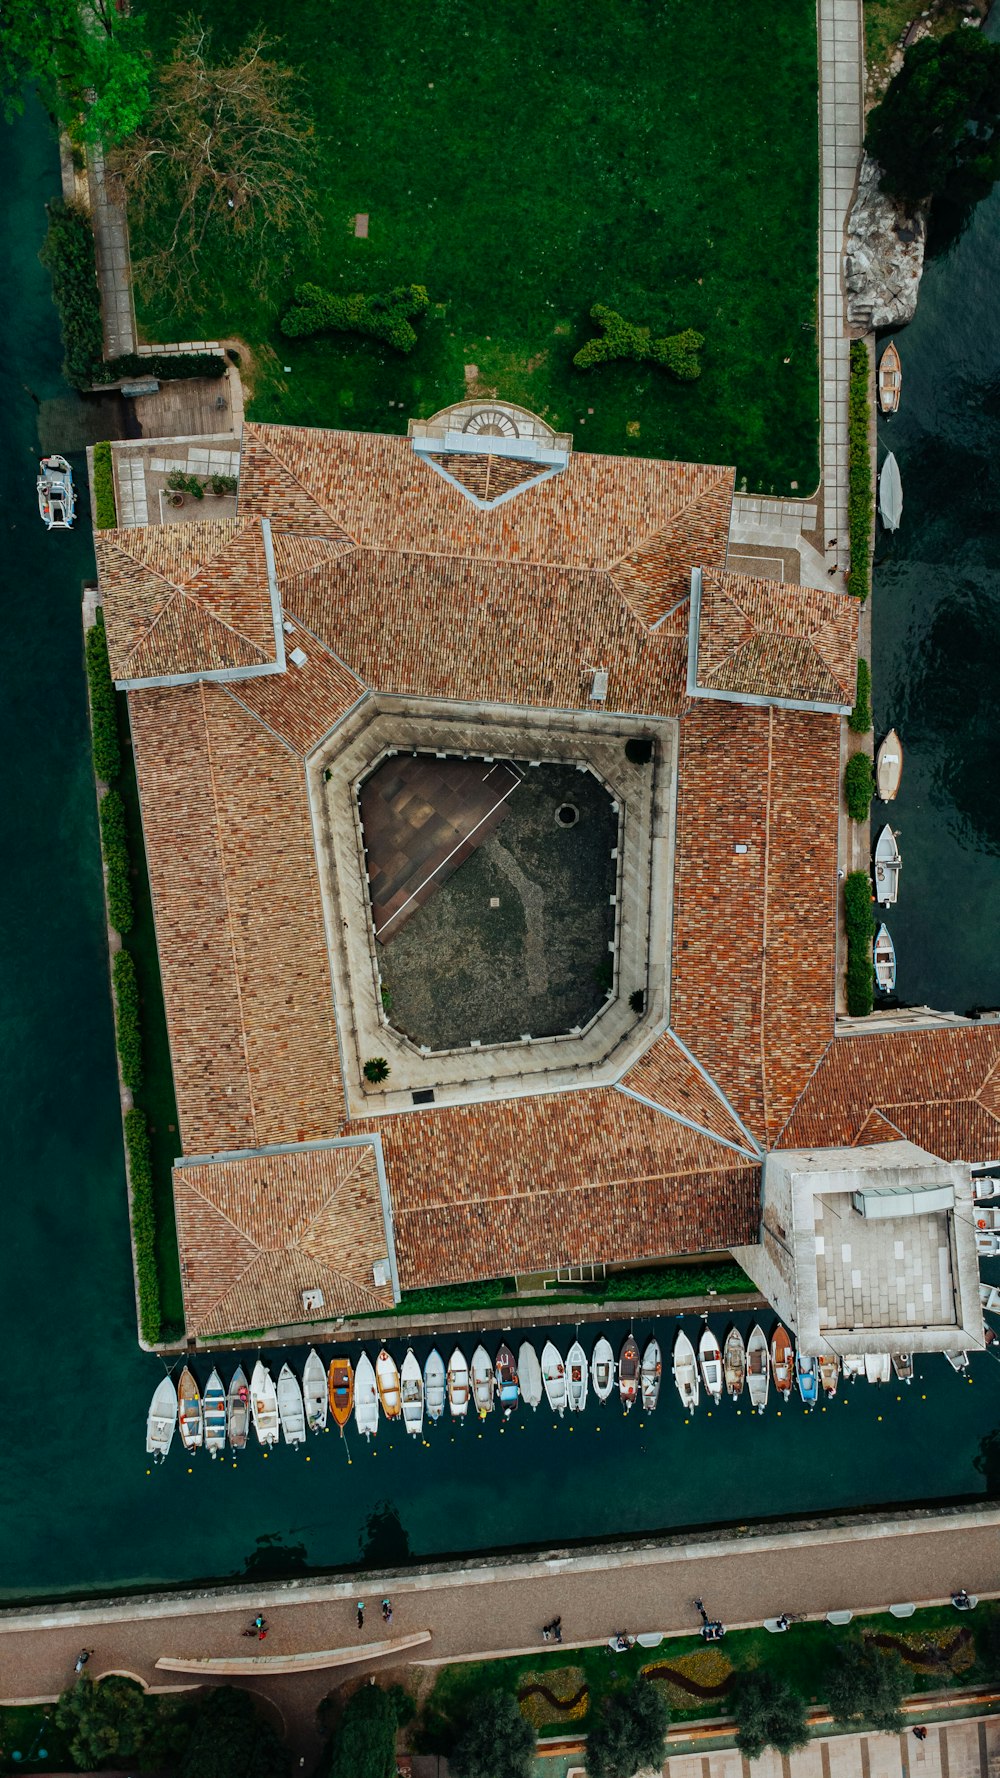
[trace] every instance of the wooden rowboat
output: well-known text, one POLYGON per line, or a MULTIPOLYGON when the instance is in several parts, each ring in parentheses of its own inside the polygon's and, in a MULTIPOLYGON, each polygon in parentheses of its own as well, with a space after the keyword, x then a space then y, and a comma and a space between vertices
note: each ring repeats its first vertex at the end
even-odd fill
POLYGON ((250 1423, 250 1395, 248 1381, 244 1370, 241 1365, 234 1374, 230 1384, 227 1396, 227 1427, 230 1449, 241 1450, 246 1446, 250 1423))
POLYGON ((354 1374, 351 1362, 347 1357, 335 1357, 330 1363, 328 1373, 328 1392, 331 1414, 342 1435, 351 1414, 354 1401, 354 1374))
POLYGON ((497 1352, 495 1364, 495 1378, 497 1397, 506 1419, 517 1409, 520 1398, 519 1380, 513 1353, 507 1343, 502 1343, 497 1352))
POLYGON ((472 1356, 471 1368, 473 1404, 481 1420, 494 1409, 495 1380, 492 1361, 484 1346, 480 1344, 475 1349, 472 1356))
POLYGON ((178 1383, 179 1428, 182 1441, 187 1450, 200 1448, 203 1441, 203 1411, 197 1383, 189 1367, 185 1366, 178 1383))
POLYGON ((447 1391, 450 1410, 453 1417, 464 1418, 467 1414, 470 1397, 470 1376, 468 1364, 461 1350, 456 1347, 451 1355, 447 1370, 447 1391))
POLYGON ((890 341, 883 352, 878 368, 878 390, 880 407, 884 414, 891 414, 898 411, 900 401, 902 374, 900 357, 894 341, 890 341))
POLYGON ((791 1392, 793 1382, 794 1362, 793 1348, 787 1332, 779 1322, 772 1335, 771 1344, 771 1361, 774 1384, 779 1393, 787 1397, 791 1392))
POLYGON ((874 946, 874 965, 876 984, 881 991, 888 992, 894 988, 896 979, 896 957, 893 943, 887 928, 884 923, 879 927, 874 946))
POLYGON ((840 1361, 838 1356, 834 1354, 826 1354, 820 1356, 817 1361, 821 1385, 825 1394, 832 1397, 836 1395, 840 1372, 840 1361))
POLYGON ((715 1402, 719 1402, 723 1391, 724 1377, 722 1356, 715 1334, 706 1325, 699 1343, 699 1362, 703 1381, 706 1392, 715 1402))
POLYGON ((883 801, 894 800, 898 792, 901 776, 903 760, 903 752, 898 734, 893 727, 888 733, 879 747, 876 757, 876 783, 878 798, 883 801))
POLYGON ((618 1375, 619 1389, 624 1412, 628 1414, 636 1399, 638 1391, 641 1360, 638 1345, 631 1333, 623 1344, 619 1357, 618 1375))
POLYGON ((770 1376, 768 1342, 759 1324, 754 1325, 747 1342, 747 1386, 752 1408, 758 1413, 763 1413, 767 1404, 770 1376))
POLYGON ((376 1360, 375 1371, 378 1392, 382 1407, 387 1419, 391 1420, 401 1416, 401 1406, 400 1379, 396 1364, 386 1349, 382 1347, 376 1360))
POLYGON ((734 1400, 738 1400, 744 1389, 746 1374, 746 1350, 742 1334, 734 1324, 727 1334, 723 1350, 723 1364, 726 1390, 734 1400))
POLYGON ((566 1362, 568 1393, 568 1404, 571 1412, 582 1412, 586 1405, 589 1381, 589 1364, 585 1351, 579 1341, 575 1341, 568 1351, 566 1362))
POLYGON ((901 1352, 892 1352, 891 1357, 892 1369, 898 1380, 908 1383, 912 1383, 914 1374, 913 1356, 909 1353, 901 1352))

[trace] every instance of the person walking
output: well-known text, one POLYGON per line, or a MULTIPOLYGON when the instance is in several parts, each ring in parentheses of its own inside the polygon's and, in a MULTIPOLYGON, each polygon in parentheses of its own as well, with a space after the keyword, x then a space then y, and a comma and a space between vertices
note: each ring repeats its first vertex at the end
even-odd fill
POLYGON ((387 1626, 391 1627, 393 1620, 393 1610, 390 1599, 386 1597, 381 1601, 381 1608, 383 1620, 387 1626))
POLYGON ((357 1603, 357 1627, 360 1632, 364 1626, 365 1608, 365 1603, 359 1600, 357 1603))
POLYGON ((88 1662, 93 1651, 85 1648, 79 1652, 79 1654, 76 1660, 74 1670, 76 1674, 81 1674, 84 1668, 88 1662))
POLYGON ((912 1729, 913 1734, 919 1741, 923 1742, 927 1737, 928 1731, 926 1727, 922 1725, 917 1725, 912 1729))

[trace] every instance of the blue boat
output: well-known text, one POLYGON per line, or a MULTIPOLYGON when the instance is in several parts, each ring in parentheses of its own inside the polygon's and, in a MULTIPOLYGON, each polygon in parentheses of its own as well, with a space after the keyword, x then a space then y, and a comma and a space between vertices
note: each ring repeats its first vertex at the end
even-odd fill
POLYGON ((494 1373, 498 1398, 506 1419, 517 1407, 520 1395, 518 1375, 512 1351, 506 1344, 502 1344, 498 1351, 494 1373))
POLYGON ((804 1355, 797 1349, 795 1360, 797 1385, 802 1401, 808 1407, 815 1405, 818 1399, 819 1385, 818 1367, 814 1357, 804 1355))

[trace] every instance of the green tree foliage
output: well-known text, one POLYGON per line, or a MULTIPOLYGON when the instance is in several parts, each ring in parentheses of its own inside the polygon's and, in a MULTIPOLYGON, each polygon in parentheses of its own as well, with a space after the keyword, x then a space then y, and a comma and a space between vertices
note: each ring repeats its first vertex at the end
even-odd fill
POLYGON ((602 334, 591 339, 574 355, 573 364, 583 369, 618 359, 629 359, 639 362, 649 361, 666 369, 678 380, 695 381, 701 374, 700 352, 704 345, 704 336, 690 328, 670 336, 652 337, 651 328, 628 322, 617 312, 601 304, 594 304, 589 314, 602 328, 602 334))
MULTIPOLYGON (((365 1685, 352 1695, 332 1736, 326 1778, 395 1778, 397 1730, 413 1715, 413 1702, 402 1687, 382 1688, 376 1685, 365 1685)), ((190 1778, 203 1778, 201 1773, 192 1773, 190 1778)))
POLYGON ((875 785, 872 761, 866 751, 860 751, 849 757, 844 775, 845 797, 852 820, 861 823, 867 818, 875 789, 875 785))
POLYGON ((99 810, 102 845, 106 870, 108 911, 111 924, 123 937, 131 930, 134 914, 124 801, 119 792, 113 788, 108 790, 101 800, 99 810))
POLYGON ((190 1709, 186 1744, 176 1768, 178 1778, 288 1778, 292 1765, 291 1754, 275 1728, 258 1711, 253 1697, 245 1691, 230 1686, 201 1693, 190 1709))
POLYGON ((857 870, 848 874, 844 884, 845 923, 847 943, 846 985, 848 1012, 853 1016, 865 1016, 873 1010, 873 939, 875 930, 870 876, 866 870, 857 870))
POLYGON ((808 1741, 806 1702, 803 1697, 781 1676, 766 1669, 751 1669, 737 1675, 731 1694, 731 1703, 737 1726, 736 1744, 748 1760, 756 1760, 769 1745, 785 1756, 808 1741))
POLYGON ((35 84, 47 109, 65 128, 74 141, 118 143, 139 126, 148 104, 149 62, 144 50, 141 20, 132 10, 118 7, 113 0, 76 0, 68 6, 61 0, 5 0, 0 13, 0 79, 7 118, 23 109, 23 88, 35 84))
POLYGON ((141 1110, 134 1108, 126 1112, 124 1122, 126 1151, 128 1156, 132 1195, 131 1202, 132 1227, 138 1285, 140 1330, 143 1338, 151 1345, 160 1339, 161 1323, 159 1283, 156 1260, 156 1231, 150 1146, 146 1116, 141 1110))
POLYGON ((1000 47, 975 30, 961 28, 941 38, 927 37, 911 47, 879 106, 870 114, 865 147, 882 166, 882 188, 911 205, 939 196, 959 205, 975 203, 989 192, 1000 174, 1000 47))
POLYGON ((110 783, 117 776, 122 766, 117 726, 116 695, 110 672, 103 610, 99 607, 96 613, 96 622, 86 633, 85 652, 90 698, 94 768, 98 778, 110 783))
POLYGON ((874 491, 870 444, 869 361, 867 347, 863 341, 854 341, 850 349, 850 370, 848 404, 848 520, 850 561, 847 577, 847 591, 864 601, 869 595, 872 527, 874 518, 874 491))
POLYGON ((114 528, 117 524, 117 514, 114 485, 111 446, 109 441, 100 441, 93 448, 93 489, 97 529, 114 528))
POLYGON ((294 302, 281 320, 281 330, 289 338, 308 337, 322 332, 339 331, 372 337, 388 344, 401 353, 410 353, 419 338, 410 320, 423 314, 430 304, 426 288, 420 285, 399 286, 382 295, 337 295, 309 282, 296 287, 294 302))
POLYGON ((390 1066, 384 1057, 373 1057, 366 1061, 363 1068, 363 1073, 366 1079, 375 1085, 385 1081, 391 1072, 390 1066))
POLYGON ((903 1726, 900 1705, 906 1693, 906 1673, 898 1653, 881 1651, 870 1637, 847 1640, 838 1650, 830 1668, 827 1683, 827 1702, 835 1721, 842 1724, 897 1734, 903 1726))
POLYGON ((59 312, 65 355, 63 368, 67 381, 79 389, 89 386, 94 380, 94 366, 102 360, 103 334, 93 235, 89 219, 78 207, 54 199, 48 206, 48 231, 39 256, 51 275, 53 299, 59 312))
POLYGON ((588 1733, 586 1762, 591 1778, 630 1778, 643 1767, 659 1768, 663 1761, 666 1732, 670 1718, 668 1704, 652 1681, 640 1676, 627 1689, 611 1693, 604 1701, 602 1713, 588 1733))
MULTIPOLYGON (((498 1690, 481 1695, 460 1728, 449 1757, 449 1768, 455 1778, 530 1778, 533 1768, 536 1739, 532 1726, 521 1713, 515 1698, 498 1690)), ((347 1778, 347 1774, 338 1774, 335 1778, 347 1778)))
POLYGON ((113 957, 112 974, 115 997, 117 1045, 123 1080, 126 1087, 135 1094, 142 1086, 143 1072, 139 987, 133 958, 128 951, 121 949, 113 957))
POLYGON ((863 657, 859 657, 857 664, 856 699, 848 724, 852 732, 862 734, 870 732, 872 728, 871 689, 871 674, 869 664, 863 657))
POLYGON ((114 1675, 95 1685, 85 1671, 71 1688, 61 1695, 53 1711, 54 1724, 67 1739, 77 1769, 93 1772, 105 1763, 127 1768, 136 1765, 153 1766, 162 1763, 173 1750, 179 1737, 177 1713, 160 1700, 149 1696, 138 1682, 114 1675))

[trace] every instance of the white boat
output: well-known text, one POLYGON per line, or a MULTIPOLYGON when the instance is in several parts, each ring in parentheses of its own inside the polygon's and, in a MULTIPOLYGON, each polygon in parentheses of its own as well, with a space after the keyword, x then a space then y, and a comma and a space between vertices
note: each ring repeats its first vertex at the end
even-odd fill
POLYGON ((546 1397, 553 1412, 561 1416, 565 1410, 567 1399, 567 1389, 564 1363, 556 1347, 551 1341, 547 1341, 542 1351, 541 1360, 542 1379, 546 1397))
POLYGON ((480 1419, 484 1419, 493 1409, 495 1384, 493 1363, 486 1349, 480 1344, 474 1350, 471 1363, 472 1397, 475 1409, 480 1419))
POLYGON ((842 1375, 845 1381, 853 1381, 865 1374, 865 1362, 863 1356, 856 1354, 844 1354, 842 1361, 842 1375))
POLYGON ((743 1391, 746 1378, 746 1347, 740 1330, 734 1324, 727 1334, 723 1350, 723 1365, 726 1390, 734 1400, 738 1400, 743 1391))
POLYGON ((379 1350, 375 1365, 376 1384, 383 1411, 389 1421, 399 1417, 401 1410, 400 1381, 398 1368, 389 1352, 384 1347, 379 1350))
POLYGON ((879 834, 875 850, 875 877, 876 899, 881 906, 892 906, 897 902, 899 873, 902 861, 892 829, 887 823, 879 834))
POLYGON ((585 1408, 588 1394, 589 1366, 586 1353, 580 1342, 576 1340, 568 1351, 566 1362, 566 1372, 569 1410, 573 1413, 582 1412, 585 1408))
POLYGON ((659 1343, 654 1337, 647 1342, 643 1352, 640 1371, 640 1389, 643 1412, 652 1412, 657 1407, 662 1379, 662 1355, 659 1343))
POLYGON ((979 1289, 981 1305, 984 1312, 1000 1314, 1000 1288, 980 1281, 979 1289))
POLYGON ((459 1348, 455 1348, 450 1358, 447 1370, 447 1391, 450 1410, 453 1417, 461 1418, 467 1415, 470 1397, 470 1376, 468 1364, 459 1348))
POLYGON ((752 1409, 758 1413, 763 1413, 768 1399, 770 1376, 770 1357, 767 1339, 759 1324, 755 1324, 747 1340, 747 1387, 752 1409))
POLYGON ((969 1368, 969 1354, 965 1351, 947 1351, 943 1354, 951 1367, 956 1373, 961 1374, 969 1368))
POLYGON ((540 1362, 533 1346, 530 1342, 523 1342, 519 1348, 517 1364, 520 1394, 526 1405, 536 1409, 541 1404, 543 1389, 540 1362))
POLYGON ((226 1412, 226 1394, 217 1370, 213 1369, 206 1385, 203 1397, 204 1423, 204 1446, 213 1458, 225 1450, 227 1419, 226 1412))
POLYGON ((147 1418, 146 1452, 158 1461, 164 1460, 171 1446, 178 1419, 178 1398, 177 1391, 169 1376, 164 1376, 154 1391, 147 1418))
POLYGON ((74 521, 76 509, 76 498, 71 467, 65 457, 57 454, 41 458, 36 485, 39 514, 46 529, 71 529, 74 521))
POLYGON ((694 1411, 698 1406, 700 1390, 697 1365, 694 1348, 688 1336, 682 1330, 677 1333, 674 1344, 672 1360, 673 1377, 685 1411, 694 1411))
POLYGON ((879 746, 876 757, 876 777, 877 793, 880 800, 885 802, 894 800, 898 792, 902 771, 903 757, 900 739, 895 729, 891 729, 879 746))
POLYGON ((282 1366, 278 1379, 276 1393, 278 1411, 281 1427, 286 1443, 292 1447, 305 1443, 306 1427, 302 1390, 297 1377, 287 1363, 282 1366))
POLYGON ((407 1433, 416 1436, 422 1435, 424 1412, 424 1388, 421 1367, 412 1349, 408 1349, 400 1371, 403 1424, 407 1433))
POLYGON ((894 988, 896 979, 896 960, 894 946, 887 928, 883 922, 876 935, 874 949, 874 965, 876 984, 881 991, 888 992, 894 988))
POLYGON ((261 1361, 257 1361, 252 1374, 250 1387, 252 1420, 259 1443, 265 1447, 276 1445, 279 1437, 279 1423, 275 1385, 268 1370, 261 1361))
POLYGON ((303 1368, 303 1393, 306 1423, 311 1432, 317 1433, 326 1429, 329 1402, 327 1372, 315 1349, 311 1349, 303 1368))
POLYGON ((889 1353, 877 1353, 864 1355, 864 1373, 868 1382, 880 1385, 889 1382, 891 1371, 891 1361, 889 1353))
POLYGON ((879 479, 879 509, 882 522, 886 530, 894 532, 898 529, 901 518, 903 499, 900 472, 894 455, 890 452, 884 461, 879 479))
POLYGON ((438 1350, 434 1348, 426 1360, 423 1373, 425 1410, 429 1421, 435 1422, 443 1417, 447 1399, 447 1376, 444 1361, 438 1350))
POLYGON ((717 1340, 710 1328, 705 1326, 699 1344, 699 1358, 701 1373, 706 1392, 715 1402, 720 1402, 724 1384, 724 1376, 722 1356, 717 1340))
POLYGON ((914 1374, 913 1354, 901 1352, 892 1352, 891 1357, 892 1369, 897 1379, 907 1383, 912 1383, 914 1374))
POLYGON ((825 1394, 832 1398, 836 1395, 840 1373, 840 1358, 835 1354, 823 1354, 817 1359, 821 1386, 825 1394))
POLYGON ((180 1435, 186 1450, 193 1450, 201 1447, 203 1440, 203 1410, 197 1383, 189 1367, 185 1366, 178 1381, 178 1406, 180 1435))
POLYGON ((359 1432, 368 1439, 377 1435, 379 1414, 379 1398, 374 1367, 366 1352, 362 1351, 355 1368, 353 1381, 354 1397, 353 1404, 355 1420, 359 1432))
POLYGON ((613 1349, 607 1338, 602 1336, 596 1342, 592 1356, 591 1365, 592 1382, 596 1398, 601 1402, 607 1401, 613 1390, 615 1381, 615 1363, 613 1349))
POLYGON ((227 1395, 227 1432, 230 1448, 234 1450, 241 1450, 245 1448, 250 1427, 250 1390, 244 1369, 241 1365, 232 1377, 227 1395))
POLYGON ((976 1248, 977 1256, 993 1258, 1000 1256, 1000 1233, 977 1228, 975 1232, 976 1248))
POLYGON ((977 1203, 989 1200, 995 1197, 1000 1197, 1000 1179, 990 1174, 983 1174, 973 1176, 972 1182, 974 1198, 977 1203))
POLYGON ((898 410, 901 391, 902 373, 900 355, 891 339, 883 351, 878 370, 878 391, 880 407, 884 414, 891 415, 898 410))
POLYGON ((975 1225, 977 1230, 1000 1231, 1000 1207, 993 1206, 987 1207, 976 1205, 975 1210, 975 1225))

